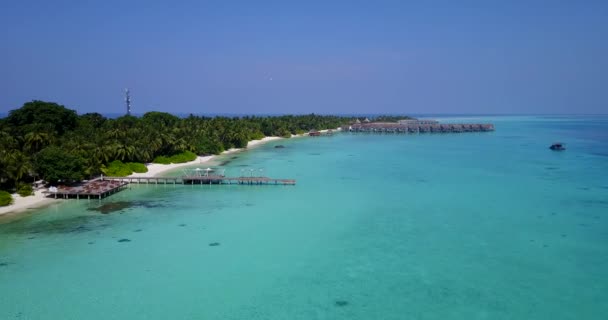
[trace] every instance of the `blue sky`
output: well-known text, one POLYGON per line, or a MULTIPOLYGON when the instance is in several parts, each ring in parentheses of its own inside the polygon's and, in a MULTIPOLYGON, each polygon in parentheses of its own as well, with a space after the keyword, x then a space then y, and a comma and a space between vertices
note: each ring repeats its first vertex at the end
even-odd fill
POLYGON ((34 99, 58 102, 81 112, 124 112, 123 89, 131 88, 135 113, 153 110, 188 113, 463 113, 608 113, 608 1, 238 1, 23 1, 0 1, 0 112, 6 112, 34 99))

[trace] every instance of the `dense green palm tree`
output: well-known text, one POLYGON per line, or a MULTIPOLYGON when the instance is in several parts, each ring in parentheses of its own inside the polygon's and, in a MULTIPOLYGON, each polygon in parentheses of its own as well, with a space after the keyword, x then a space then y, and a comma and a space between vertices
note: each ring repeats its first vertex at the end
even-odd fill
POLYGON ((113 150, 114 158, 118 160, 124 161, 127 160, 131 160, 135 154, 135 148, 132 146, 130 146, 122 144, 115 144, 117 145, 113 145, 113 150))
POLYGON ((51 143, 51 135, 46 132, 33 131, 27 133, 24 137, 24 142, 25 142, 24 146, 26 150, 32 153, 38 152, 45 146, 51 143))
POLYGON ((112 147, 108 146, 98 146, 93 149, 92 154, 92 158, 93 158, 102 163, 107 163, 110 159, 113 153, 112 147))
POLYGON ((22 152, 17 150, 13 150, 6 158, 6 172, 8 177, 14 181, 14 185, 17 186, 19 180, 32 171, 32 166, 28 157, 22 152))
MULTIPOLYGON (((149 162, 159 156, 169 156, 185 151, 192 151, 198 154, 209 154, 218 153, 232 147, 245 147, 250 140, 273 135, 286 135, 314 129, 334 128, 351 119, 329 116, 308 115, 269 117, 201 117, 190 115, 184 119, 163 113, 151 113, 140 118, 129 116, 109 120, 98 114, 77 116, 75 112, 53 104, 38 101, 34 104, 27 104, 17 113, 19 117, 11 116, 12 121, 0 121, 0 182, 23 180, 32 175, 28 168, 30 162, 40 166, 37 160, 46 157, 50 159, 56 158, 59 167, 68 155, 74 164, 85 164, 80 176, 96 174, 101 167, 117 160, 139 162, 149 162), (41 110, 45 116, 40 119, 41 110), (78 121, 72 121, 75 115, 78 121)), ((63 171, 62 175, 79 176, 77 172, 63 171)), ((46 170, 51 162, 45 160, 46 170)))

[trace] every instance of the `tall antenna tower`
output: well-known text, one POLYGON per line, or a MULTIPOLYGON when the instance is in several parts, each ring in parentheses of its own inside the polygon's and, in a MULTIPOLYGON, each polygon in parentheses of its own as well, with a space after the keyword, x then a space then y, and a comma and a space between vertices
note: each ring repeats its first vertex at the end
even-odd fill
POLYGON ((127 111, 127 115, 131 115, 131 105, 130 92, 128 88, 126 88, 125 91, 125 99, 127 111))

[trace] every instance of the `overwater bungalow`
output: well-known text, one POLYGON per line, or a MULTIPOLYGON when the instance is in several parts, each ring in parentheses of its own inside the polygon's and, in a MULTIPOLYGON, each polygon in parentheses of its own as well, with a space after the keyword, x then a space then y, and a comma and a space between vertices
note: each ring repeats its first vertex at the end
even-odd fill
POLYGON ((479 132, 494 131, 494 124, 439 124, 438 122, 429 120, 423 121, 408 120, 406 121, 401 121, 396 123, 388 122, 352 123, 353 124, 343 126, 342 130, 346 132, 388 133, 426 133, 430 132, 435 133, 449 133, 472 132, 479 132))

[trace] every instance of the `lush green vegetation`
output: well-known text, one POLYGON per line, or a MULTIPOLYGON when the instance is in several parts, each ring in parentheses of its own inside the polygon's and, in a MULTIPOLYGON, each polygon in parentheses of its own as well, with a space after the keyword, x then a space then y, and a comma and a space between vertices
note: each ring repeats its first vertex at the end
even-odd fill
POLYGON ((333 116, 306 115, 267 117, 202 117, 191 115, 184 118, 161 112, 148 112, 141 117, 125 116, 110 120, 97 113, 89 113, 81 115, 59 104, 40 101, 33 101, 24 104, 21 108, 11 111, 7 117, 0 120, 0 189, 15 191, 20 182, 31 182, 39 178, 53 183, 57 182, 68 183, 102 174, 118 173, 122 175, 145 170, 144 162, 176 163, 194 160, 197 155, 217 154, 230 148, 242 148, 247 146, 248 141, 269 136, 288 136, 316 129, 335 128, 353 119, 333 116))
POLYGON ((144 173, 148 171, 147 167, 144 164, 131 162, 125 163, 119 160, 115 160, 111 162, 106 166, 101 168, 102 173, 108 176, 127 176, 135 172, 140 173, 144 173))
POLYGON ((148 168, 144 165, 146 164, 131 162, 130 162, 125 165, 128 165, 131 171, 135 173, 144 173, 148 172, 148 168))
POLYGON ((0 206, 6 206, 12 204, 13 200, 11 194, 5 191, 0 190, 0 206))
POLYGON ((184 152, 167 157, 165 156, 159 156, 154 159, 153 163, 164 164, 179 163, 183 163, 195 160, 197 158, 196 154, 190 151, 184 151, 184 152))
POLYGON ((26 183, 21 183, 21 184, 17 189, 17 193, 22 197, 30 196, 34 194, 33 191, 33 189, 31 185, 26 183))

